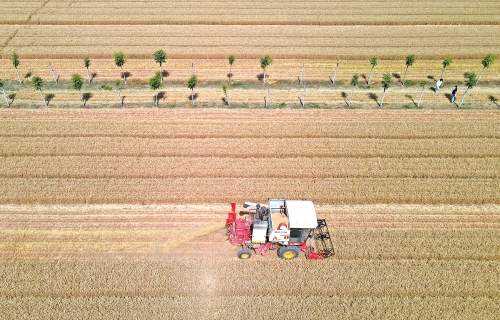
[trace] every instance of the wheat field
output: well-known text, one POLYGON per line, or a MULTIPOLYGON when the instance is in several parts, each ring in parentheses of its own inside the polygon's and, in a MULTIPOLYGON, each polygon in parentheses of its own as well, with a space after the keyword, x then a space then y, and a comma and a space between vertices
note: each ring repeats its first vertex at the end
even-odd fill
POLYGON ((6 319, 142 318, 165 319, 176 317, 199 319, 245 318, 238 312, 252 312, 256 318, 275 317, 286 310, 296 317, 320 318, 326 315, 344 319, 361 318, 468 318, 495 319, 498 309, 500 200, 498 115, 496 111, 346 110, 111 109, 71 110, 1 110, 0 115, 0 292, 0 306, 6 319), (271 255, 238 262, 235 249, 225 239, 223 224, 230 201, 265 201, 270 196, 314 199, 319 216, 328 220, 336 250, 334 258, 317 262, 300 258, 290 263, 271 255), (270 283, 268 274, 277 277, 270 283))
POLYGON ((443 2, 387 0, 233 1, 0 0, 0 83, 0 95, 0 319, 279 319, 286 317, 304 319, 497 319, 500 309, 500 119, 498 111, 500 65, 497 61, 484 69, 481 60, 488 54, 500 56, 500 2, 488 0, 443 2), (233 200, 239 212, 244 201, 266 202, 268 198, 313 199, 319 216, 328 222, 336 255, 321 261, 308 261, 304 256, 285 262, 273 252, 243 261, 236 257, 238 248, 227 243, 224 222, 233 200), (151 55, 160 47, 167 53, 159 107, 153 107, 153 94, 148 81, 160 68, 151 55), (468 71, 479 75, 479 85, 469 92, 462 108, 450 103, 450 91, 457 84, 459 102, 465 92, 464 75, 468 71), (120 80, 122 70, 113 62, 113 52, 124 52, 128 84, 120 80), (186 82, 193 73, 198 77, 196 104, 192 107, 186 82), (274 60, 266 70, 269 83, 263 84, 259 58, 269 54, 274 60), (389 73, 394 79, 381 108, 382 75, 389 73), (85 81, 81 90, 73 89, 70 78, 77 72, 85 81), (233 78, 224 104, 222 87, 231 71, 233 78), (34 76, 44 79, 43 92, 36 91, 31 83, 34 76), (443 75, 444 89, 434 94, 431 86, 443 75), (416 61, 406 72, 405 57, 415 53, 416 61), (14 51, 20 56, 17 71, 11 59, 14 51), (452 57, 453 63, 443 71, 442 61, 452 57), (370 57, 378 57, 378 65, 371 71, 370 57), (352 75, 359 74, 358 86, 351 86, 352 75), (90 57, 90 69, 84 67, 83 58, 90 57), (228 55, 237 57, 230 70, 228 55), (89 97, 82 109, 82 95, 89 97), (264 96, 271 103, 264 109, 264 96))

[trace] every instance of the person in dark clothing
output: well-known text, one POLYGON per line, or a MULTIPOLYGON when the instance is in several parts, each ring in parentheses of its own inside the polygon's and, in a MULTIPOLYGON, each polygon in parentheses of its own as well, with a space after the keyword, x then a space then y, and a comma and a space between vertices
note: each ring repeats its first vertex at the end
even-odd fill
POLYGON ((452 91, 451 96, 451 100, 450 98, 451 103, 454 103, 456 99, 456 95, 458 90, 458 86, 455 86, 453 90, 452 91))

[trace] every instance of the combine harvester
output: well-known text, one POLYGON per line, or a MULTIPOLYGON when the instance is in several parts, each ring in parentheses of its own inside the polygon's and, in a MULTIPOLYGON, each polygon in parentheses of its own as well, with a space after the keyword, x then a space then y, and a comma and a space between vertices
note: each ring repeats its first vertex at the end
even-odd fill
POLYGON ((231 244, 241 246, 237 256, 241 259, 248 259, 254 253, 263 255, 271 250, 276 250, 279 257, 288 260, 298 257, 301 251, 305 253, 307 259, 316 260, 331 257, 334 253, 334 249, 329 231, 325 219, 317 219, 314 204, 310 201, 271 199, 267 207, 257 203, 245 202, 243 206, 247 211, 239 212, 243 217, 237 218, 236 203, 231 203, 231 210, 228 214, 226 222, 228 240, 231 244))

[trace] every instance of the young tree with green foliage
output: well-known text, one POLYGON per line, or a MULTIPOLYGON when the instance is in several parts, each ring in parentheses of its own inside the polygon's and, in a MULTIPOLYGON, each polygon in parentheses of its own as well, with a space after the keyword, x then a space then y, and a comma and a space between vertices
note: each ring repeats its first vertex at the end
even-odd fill
POLYGON ((386 93, 392 84, 393 82, 392 77, 390 73, 387 73, 383 75, 382 81, 383 93, 380 105, 380 107, 383 107, 385 97, 386 93))
POLYGON ((377 57, 374 57, 370 58, 369 62, 371 66, 371 68, 368 79, 367 80, 367 85, 369 85, 371 84, 371 80, 373 73, 374 69, 378 64, 378 59, 377 57))
MULTIPOLYGON (((82 78, 79 74, 73 74, 71 80, 72 88, 80 92, 83 86, 83 82, 84 82, 82 78)), ((83 94, 82 93, 81 100, 83 103, 83 107, 85 107, 88 99, 86 97, 88 96, 83 94)))
POLYGON ((162 65, 166 62, 167 58, 167 56, 164 50, 163 49, 159 49, 155 51, 153 55, 155 62, 159 64, 160 70, 160 78, 161 84, 163 81, 163 72, 162 65))
POLYGON ((44 81, 40 77, 36 76, 32 78, 32 83, 35 90, 39 92, 43 102, 44 107, 48 107, 48 105, 47 101, 43 92, 44 81))
POLYGON ((14 50, 11 55, 11 60, 12 64, 14 67, 16 71, 17 80, 21 85, 23 82, 20 75, 19 70, 18 68, 21 63, 18 55, 14 50))
POLYGON ((478 77, 478 81, 486 69, 489 69, 490 66, 495 62, 496 58, 495 56, 491 54, 487 54, 482 60, 481 63, 483 67, 483 68, 481 71, 479 76, 478 77))
POLYGON ((89 57, 85 57, 83 61, 84 61, 84 67, 86 68, 88 81, 89 85, 91 84, 92 78, 90 70, 91 63, 91 59, 89 57))
POLYGON ((229 55, 228 59, 229 67, 229 71, 227 75, 229 83, 231 83, 233 75, 232 71, 232 67, 236 60, 234 55, 229 55))
POLYGON ((450 57, 446 58, 442 61, 442 67, 440 79, 444 79, 444 75, 446 68, 450 66, 453 62, 452 58, 448 58, 450 57))
POLYGON ((196 75, 192 75, 188 81, 186 83, 187 87, 191 90, 191 98, 190 96, 192 106, 196 105, 195 104, 196 97, 195 96, 194 90, 198 83, 198 79, 196 75))
POLYGON ((260 64, 261 68, 263 71, 263 83, 266 84, 267 75, 266 71, 268 66, 269 67, 272 63, 272 59, 269 55, 265 55, 265 56, 260 58, 260 64))
POLYGON ((459 105, 459 108, 462 107, 465 98, 469 91, 475 87, 478 83, 479 80, 477 75, 474 73, 466 73, 465 76, 465 80, 466 90, 463 95, 463 96, 459 105))
POLYGON ((161 76, 161 72, 156 72, 153 77, 149 79, 149 84, 150 88, 154 90, 155 93, 154 98, 154 104, 157 108, 159 105, 159 90, 162 84, 161 76))
POLYGON ((115 52, 113 56, 115 64, 115 65, 121 69, 121 77, 124 81, 125 84, 127 84, 127 76, 123 68, 126 62, 126 58, 124 53, 122 52, 115 52))
POLYGON ((404 87, 405 83, 407 72, 409 68, 409 67, 413 66, 416 60, 416 58, 414 54, 411 54, 407 56, 405 60, 405 69, 401 82, 404 87))
POLYGON ((483 67, 483 70, 487 69, 495 62, 496 58, 495 56, 491 54, 487 54, 482 60, 481 63, 483 67))

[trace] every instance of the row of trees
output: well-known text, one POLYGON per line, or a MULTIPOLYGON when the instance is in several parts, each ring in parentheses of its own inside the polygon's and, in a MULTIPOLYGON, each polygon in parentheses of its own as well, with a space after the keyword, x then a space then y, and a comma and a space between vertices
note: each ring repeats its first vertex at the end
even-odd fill
MULTIPOLYGON (((159 65, 159 71, 154 73, 148 81, 150 88, 154 90, 154 104, 158 107, 160 98, 164 96, 164 92, 160 91, 164 83, 164 77, 169 75, 162 67, 167 61, 166 51, 159 49, 153 53, 153 60, 159 65)), ((127 85, 127 80, 130 75, 124 68, 127 60, 124 52, 117 52, 113 54, 114 64, 121 69, 120 81, 115 82, 115 89, 120 100, 120 105, 124 106, 125 97, 122 93, 123 85, 127 85)), ((470 90, 477 85, 483 72, 491 66, 495 60, 494 55, 488 54, 480 61, 483 67, 479 75, 471 72, 465 73, 465 84, 466 88, 460 106, 462 105, 465 97, 470 90)), ((272 58, 267 55, 260 58, 260 66, 263 72, 259 77, 266 87, 266 95, 263 100, 266 107, 270 101, 267 69, 272 63, 272 58)), ((228 82, 221 87, 224 95, 223 100, 225 104, 229 106, 229 90, 232 86, 233 73, 232 68, 236 60, 235 56, 231 55, 228 57, 229 69, 227 74, 228 82)), ((413 53, 405 57, 405 67, 402 75, 393 74, 398 79, 403 87, 407 84, 406 78, 409 70, 416 62, 416 57, 413 53)), ((186 83, 187 88, 191 91, 189 99, 194 107, 197 96, 194 91, 198 83, 198 79, 193 66, 193 73, 186 83)), ((42 97, 44 105, 48 107, 48 102, 43 92, 45 81, 36 75, 32 80, 33 87, 42 97)), ((378 105, 383 106, 385 96, 388 90, 393 84, 393 75, 387 73, 382 76, 383 95, 378 105)), ((87 80, 90 85, 97 74, 91 71, 92 61, 88 56, 82 60, 87 73, 87 80)), ((371 57, 369 61, 370 68, 368 77, 365 77, 366 84, 370 85, 375 68, 379 65, 378 57, 371 57)), ((17 80, 21 85, 23 81, 19 73, 20 59, 16 52, 12 52, 11 61, 16 71, 17 80)), ((83 87, 83 80, 80 74, 73 74, 71 78, 72 88, 80 92, 83 87)), ((4 84, 0 81, 0 90, 6 103, 9 107, 15 98, 15 94, 8 95, 3 88, 4 84)), ((450 58, 445 58, 442 62, 440 78, 443 78, 446 70, 454 61, 450 58)), ((351 93, 359 84, 359 74, 354 74, 350 82, 352 88, 351 93)), ((419 83, 422 88, 418 101, 417 106, 421 103, 424 90, 427 84, 426 80, 419 83)), ((91 97, 92 93, 84 93, 80 96, 84 106, 91 97)), ((333 75, 330 79, 333 85, 337 84, 335 78, 340 62, 338 62, 333 75)), ((345 94, 346 105, 351 106, 350 95, 345 94)), ((102 85, 103 90, 114 90, 110 85, 102 85)), ((51 68, 54 74, 54 78, 58 83, 58 74, 51 68)), ((298 82, 303 84, 303 69, 298 82)), ((301 104, 303 104, 303 98, 299 97, 301 104)))
MULTIPOLYGON (((487 69, 495 62, 495 56, 488 54, 481 61, 482 69, 479 75, 473 72, 465 72, 464 77, 465 91, 458 107, 462 106, 467 95, 478 83, 481 75, 487 69)), ((380 107, 383 107, 385 95, 393 83, 393 76, 389 73, 387 73, 382 76, 382 82, 383 94, 380 102, 378 102, 380 107)), ((401 78, 401 83, 404 87, 405 81, 408 69, 415 64, 416 59, 414 54, 409 54, 405 60, 405 67, 404 72, 401 78)), ((369 75, 367 79, 367 85, 370 85, 374 68, 378 65, 378 57, 372 57, 369 61, 371 67, 369 75)), ((440 79, 443 79, 446 70, 453 62, 452 58, 445 58, 440 65, 442 65, 440 79)), ((418 100, 416 104, 419 108, 422 101, 424 91, 428 83, 425 81, 420 81, 421 89, 418 100)), ((355 89, 359 83, 359 74, 354 74, 351 80, 350 85, 355 89)), ((346 95, 346 104, 350 107, 351 102, 347 94, 346 95)), ((438 88, 434 89, 438 91, 438 88)))

